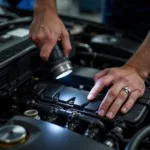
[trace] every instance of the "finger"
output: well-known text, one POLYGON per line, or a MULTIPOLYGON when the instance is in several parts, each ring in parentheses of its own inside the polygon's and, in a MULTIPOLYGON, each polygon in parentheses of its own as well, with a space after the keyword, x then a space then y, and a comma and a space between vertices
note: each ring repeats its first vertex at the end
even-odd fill
POLYGON ((121 92, 120 90, 120 92, 112 105, 106 115, 107 118, 109 119, 113 119, 116 115, 119 110, 128 97, 128 95, 129 94, 125 93, 126 92, 122 90, 121 92))
POLYGON ((126 84, 126 83, 122 81, 119 81, 115 83, 107 93, 99 108, 98 114, 101 116, 104 116, 106 114, 112 103, 117 97, 122 89, 126 84))
POLYGON ((42 49, 43 46, 45 41, 48 41, 46 39, 46 35, 45 35, 41 33, 37 35, 36 34, 30 35, 30 38, 34 44, 35 44, 37 48, 42 49))
POLYGON ((41 50, 41 51, 40 55, 43 60, 47 61, 48 60, 53 48, 54 48, 55 44, 56 46, 57 41, 58 40, 54 39, 53 40, 46 42, 43 46, 41 50))
POLYGON ((46 41, 48 41, 47 38, 48 38, 46 33, 42 32, 41 32, 37 35, 37 39, 36 42, 39 48, 42 49, 43 46, 46 41))
POLYGON ((138 90, 136 90, 132 92, 127 101, 124 105, 121 110, 122 113, 126 113, 131 109, 138 98, 141 97, 141 92, 138 90))
POLYGON ((40 42, 38 40, 37 35, 39 32, 39 28, 40 28, 38 24, 35 26, 34 25, 34 21, 33 21, 30 27, 30 31, 29 36, 33 43, 39 48, 40 48, 39 44, 40 42))
POLYGON ((104 77, 99 79, 96 83, 95 85, 90 92, 88 96, 88 100, 92 100, 97 96, 99 92, 101 92, 104 87, 109 85, 109 83, 110 85, 113 80, 113 76, 111 75, 107 75, 105 76, 104 77))
POLYGON ((99 78, 100 78, 106 75, 107 74, 109 69, 105 69, 101 71, 94 76, 95 83, 96 82, 97 82, 99 78))
POLYGON ((66 31, 65 30, 62 36, 62 40, 61 38, 62 42, 62 46, 64 51, 65 56, 69 57, 68 56, 72 48, 71 45, 69 35, 70 34, 66 31))
POLYGON ((34 34, 30 35, 30 38, 32 41, 36 46, 36 47, 40 48, 39 47, 36 36, 37 35, 34 34))

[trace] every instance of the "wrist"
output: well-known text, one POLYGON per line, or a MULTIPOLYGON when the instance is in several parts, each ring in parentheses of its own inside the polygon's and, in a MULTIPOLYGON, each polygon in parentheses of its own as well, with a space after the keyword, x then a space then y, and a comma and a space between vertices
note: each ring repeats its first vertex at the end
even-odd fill
POLYGON ((145 69, 139 67, 132 63, 128 63, 128 61, 125 65, 125 66, 133 68, 139 75, 143 80, 146 80, 149 74, 149 71, 145 69))
POLYGON ((48 10, 50 13, 57 14, 56 4, 56 0, 37 0, 34 7, 34 12, 36 13, 40 13, 44 12, 48 10))

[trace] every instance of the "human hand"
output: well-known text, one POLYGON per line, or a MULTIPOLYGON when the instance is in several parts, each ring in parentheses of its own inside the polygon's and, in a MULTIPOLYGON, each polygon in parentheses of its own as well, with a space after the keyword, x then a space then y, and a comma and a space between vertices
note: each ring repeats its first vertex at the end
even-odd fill
POLYGON ((108 119, 113 119, 116 115, 119 110, 123 113, 127 113, 133 106, 137 99, 143 95, 145 90, 145 85, 144 81, 145 79, 140 76, 140 74, 135 68, 127 66, 125 66, 118 68, 114 68, 106 69, 102 71, 95 75, 95 85, 90 92, 88 96, 88 98, 91 102, 98 94, 98 93, 102 91, 104 87, 113 84, 112 86, 107 93, 102 102, 99 108, 98 113, 101 116, 105 116, 105 114, 108 119), (129 90, 126 91, 122 89, 126 86, 129 90))
POLYGON ((34 19, 31 25, 30 30, 30 36, 31 40, 36 44, 37 48, 38 46, 41 50, 40 55, 42 59, 47 61, 48 60, 53 48, 56 45, 57 41, 60 41, 64 50, 65 57, 66 56, 68 56, 70 51, 71 51, 71 46, 69 36, 69 34, 61 20, 59 18, 56 12, 56 11, 53 10, 46 6, 45 5, 43 9, 43 6, 40 7, 36 6, 35 8, 34 15, 34 19))

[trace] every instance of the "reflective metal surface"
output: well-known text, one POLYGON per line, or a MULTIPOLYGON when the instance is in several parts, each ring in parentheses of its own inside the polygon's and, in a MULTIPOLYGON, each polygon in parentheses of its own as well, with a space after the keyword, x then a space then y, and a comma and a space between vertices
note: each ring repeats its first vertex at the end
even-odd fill
POLYGON ((56 79, 60 79, 70 74, 71 72, 72 74, 72 70, 68 70, 64 72, 56 77, 56 79))
POLYGON ((23 140, 27 135, 27 133, 24 127, 16 125, 7 125, 0 128, 0 142, 4 144, 11 144, 21 141, 19 140, 23 140))
POLYGON ((103 143, 111 148, 115 147, 114 146, 114 143, 111 141, 106 141, 103 143))
POLYGON ((40 117, 38 111, 34 109, 31 109, 24 112, 24 114, 25 116, 34 118, 40 120, 40 117))
POLYGON ((38 111, 33 109, 32 110, 28 110, 24 112, 24 115, 30 117, 34 117, 38 115, 38 111))
POLYGON ((95 36, 92 40, 92 42, 97 43, 97 42, 105 44, 110 44, 108 45, 112 44, 116 44, 119 40, 119 37, 108 35, 97 35, 99 36, 95 36))
POLYGON ((68 75, 72 72, 72 66, 70 61, 66 61, 66 62, 61 63, 57 65, 52 68, 51 67, 51 71, 53 75, 56 79, 59 79, 68 75))

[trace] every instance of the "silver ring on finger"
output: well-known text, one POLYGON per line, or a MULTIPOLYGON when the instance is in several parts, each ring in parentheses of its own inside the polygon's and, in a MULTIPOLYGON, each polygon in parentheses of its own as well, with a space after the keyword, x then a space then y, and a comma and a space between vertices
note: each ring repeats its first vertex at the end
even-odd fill
POLYGON ((121 89, 129 96, 131 92, 131 90, 126 86, 121 89))

